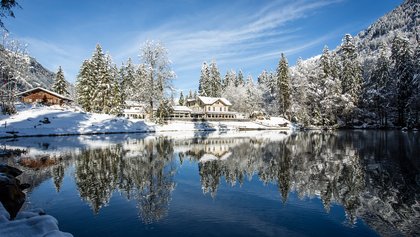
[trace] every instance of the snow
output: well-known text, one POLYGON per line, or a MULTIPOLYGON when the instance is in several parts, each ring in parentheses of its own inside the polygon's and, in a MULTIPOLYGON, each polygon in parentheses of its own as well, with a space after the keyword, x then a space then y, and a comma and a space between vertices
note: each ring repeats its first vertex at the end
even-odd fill
POLYGON ((204 163, 209 161, 218 160, 218 157, 214 156, 216 155, 209 154, 205 154, 200 158, 199 162, 204 163))
POLYGON ((0 236, 5 237, 18 237, 22 236, 41 237, 45 236, 54 237, 71 237, 72 235, 68 233, 61 232, 58 227, 58 222, 53 216, 47 215, 40 209, 36 210, 21 212, 17 215, 16 219, 11 221, 8 213, 0 202, 0 236))
POLYGON ((68 135, 96 134, 115 133, 161 132, 182 131, 182 132, 207 131, 217 131, 238 130, 246 128, 248 130, 291 129, 290 122, 282 118, 273 117, 269 120, 247 121, 219 121, 196 122, 188 121, 170 121, 164 125, 159 125, 139 119, 130 119, 111 115, 92 113, 86 113, 75 107, 46 106, 34 105, 33 106, 21 104, 17 106, 18 113, 10 116, 6 115, 0 115, 0 137, 29 136, 68 135), (288 126, 283 128, 277 126, 288 122, 288 126))
POLYGON ((224 98, 214 97, 210 97, 198 96, 199 99, 206 105, 211 105, 215 103, 216 101, 220 101, 224 104, 228 106, 231 106, 232 105, 228 100, 224 98))
POLYGON ((17 94, 17 96, 25 95, 29 93, 37 90, 41 90, 48 93, 53 95, 59 98, 64 99, 71 101, 73 100, 62 95, 57 93, 41 87, 35 87, 37 88, 33 88, 23 92, 17 94))
POLYGON ((153 127, 149 126, 143 120, 130 120, 120 117, 116 117, 112 115, 89 113, 85 113, 70 107, 50 106, 29 106, 23 105, 18 108, 18 113, 11 116, 0 115, 0 137, 11 137, 14 133, 18 136, 53 135, 66 135, 89 134, 114 133, 123 132, 141 132, 153 131, 153 127), (43 123, 46 119, 51 123, 43 123))
POLYGON ((185 106, 172 106, 173 110, 179 112, 192 112, 192 111, 189 107, 185 106))

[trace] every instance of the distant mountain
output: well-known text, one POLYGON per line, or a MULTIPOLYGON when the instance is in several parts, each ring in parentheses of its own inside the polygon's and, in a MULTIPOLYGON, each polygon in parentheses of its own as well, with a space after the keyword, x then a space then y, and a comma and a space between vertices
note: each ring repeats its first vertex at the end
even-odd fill
MULTIPOLYGON (((380 18, 366 29, 358 33, 353 39, 361 62, 364 68, 364 71, 369 71, 371 63, 375 61, 379 54, 378 52, 380 44, 385 44, 387 50, 390 56, 391 43, 396 34, 401 34, 410 40, 412 48, 414 48, 420 43, 420 0, 406 0, 405 2, 390 12, 380 18)), ((317 62, 321 55, 319 55, 302 61, 303 64, 309 66, 317 62)), ((334 51, 339 54, 340 45, 334 51)))
POLYGON ((44 67, 38 62, 33 58, 27 55, 19 55, 17 56, 13 53, 7 50, 0 46, 0 62, 3 71, 11 70, 14 75, 16 75, 17 81, 18 90, 22 91, 36 87, 43 87, 49 89, 51 89, 53 82, 54 82, 55 74, 44 67))
POLYGON ((366 56, 370 56, 376 53, 380 44, 384 43, 389 46, 396 33, 401 33, 410 40, 413 46, 419 43, 420 37, 420 0, 406 0, 405 2, 379 19, 365 30, 361 31, 354 39, 359 55, 366 56))

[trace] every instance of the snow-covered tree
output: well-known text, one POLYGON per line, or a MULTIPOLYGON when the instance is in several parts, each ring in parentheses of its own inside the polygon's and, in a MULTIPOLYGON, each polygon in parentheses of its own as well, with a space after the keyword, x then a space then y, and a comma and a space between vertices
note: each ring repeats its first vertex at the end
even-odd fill
POLYGON ((131 59, 130 57, 127 62, 127 65, 122 65, 120 70, 121 84, 121 89, 120 87, 121 93, 121 99, 124 103, 127 100, 133 100, 133 97, 135 97, 135 94, 138 93, 138 92, 134 86, 134 85, 136 78, 136 71, 131 59))
POLYGON ((112 106, 111 102, 110 102, 112 94, 112 80, 109 66, 110 66, 111 61, 109 56, 104 54, 100 45, 98 44, 92 57, 91 62, 93 77, 95 81, 95 88, 93 94, 92 102, 92 106, 93 112, 102 113, 110 113, 112 106))
POLYGON ((321 119, 321 124, 329 126, 337 124, 337 115, 340 110, 341 102, 341 90, 342 92, 341 84, 337 77, 337 70, 336 66, 327 46, 325 46, 322 54, 320 60, 318 79, 319 86, 320 92, 319 96, 321 119))
MULTIPOLYGON (((308 102, 308 78, 307 80, 308 73, 301 59, 299 58, 294 69, 291 72, 291 119, 293 122, 297 122, 302 124, 306 126, 310 124, 310 118, 308 108, 307 106, 308 102)), ((315 101, 311 101, 312 104, 315 101)))
POLYGON ((278 111, 278 113, 284 117, 288 117, 287 114, 290 107, 290 78, 288 64, 287 60, 283 53, 282 52, 281 56, 277 69, 276 73, 277 89, 278 111))
POLYGON ((221 96, 222 88, 222 83, 219 70, 215 61, 214 60, 210 63, 209 67, 210 75, 209 85, 210 89, 208 93, 208 96, 213 97, 219 97, 221 96))
MULTIPOLYGON (((2 45, 0 50, 3 52, 2 57, 0 61, 0 74, 1 78, 0 89, 0 104, 2 113, 11 114, 16 112, 15 106, 14 104, 16 100, 16 95, 18 92, 18 85, 19 85, 25 82, 28 76, 28 63, 29 58, 26 52, 26 46, 17 40, 11 38, 7 31, 3 31, 2 38, 2 45)), ((1 27, 1 20, 0 25, 1 27)))
POLYGON ((366 83, 364 89, 364 93, 365 103, 368 111, 373 111, 378 118, 379 122, 382 126, 387 126, 387 119, 393 99, 394 85, 391 75, 391 67, 390 62, 386 53, 385 45, 382 45, 379 50, 379 56, 376 62, 373 67, 372 72, 366 83))
POLYGON ((90 60, 85 60, 82 65, 78 74, 76 82, 76 95, 77 102, 85 111, 90 112, 92 111, 92 100, 94 88, 94 84, 93 77, 91 70, 92 69, 91 65, 90 60))
POLYGON ((184 105, 184 100, 185 102, 184 96, 182 90, 180 93, 180 97, 178 101, 178 104, 182 106, 184 105))
POLYGON ((165 122, 165 118, 169 117, 173 112, 173 109, 169 100, 165 99, 162 99, 162 101, 160 101, 159 106, 156 113, 157 115, 156 122, 160 124, 162 124, 165 122))
POLYGON ((397 124, 401 126, 407 125, 407 119, 409 110, 409 102, 412 96, 414 83, 413 84, 414 72, 411 50, 409 46, 409 40, 399 35, 396 35, 392 43, 392 52, 391 57, 393 61, 394 67, 394 76, 396 80, 396 98, 397 120, 397 124))
POLYGON ((59 68, 56 74, 55 80, 53 85, 52 88, 53 91, 64 96, 66 96, 69 94, 67 88, 67 83, 64 77, 64 74, 60 65, 59 68))
POLYGON ((227 87, 231 85, 234 85, 236 78, 236 72, 233 70, 229 70, 227 71, 222 84, 223 86, 222 85, 223 90, 227 87))
POLYGON ((150 41, 146 41, 142 47, 140 55, 141 63, 145 65, 148 74, 147 81, 144 86, 147 99, 150 106, 150 114, 154 114, 153 113, 154 104, 160 101, 162 101, 165 96, 165 90, 173 91, 172 81, 175 77, 175 73, 171 68, 171 63, 169 59, 167 50, 162 43, 158 42, 150 41))
POLYGON ((354 45, 352 36, 350 34, 346 34, 343 39, 340 47, 341 61, 341 66, 340 77, 342 88, 342 95, 343 100, 348 102, 343 110, 343 114, 347 121, 349 118, 353 118, 355 110, 359 104, 359 98, 361 94, 362 79, 361 68, 358 58, 355 45, 354 45))
POLYGON ((206 62, 203 62, 201 69, 201 73, 199 81, 199 86, 198 91, 199 95, 204 96, 208 96, 209 90, 210 90, 209 86, 210 78, 210 71, 208 66, 206 62))
POLYGON ((237 87, 241 85, 243 85, 241 86, 245 85, 245 83, 243 73, 241 69, 238 72, 237 76, 236 77, 234 85, 237 87))

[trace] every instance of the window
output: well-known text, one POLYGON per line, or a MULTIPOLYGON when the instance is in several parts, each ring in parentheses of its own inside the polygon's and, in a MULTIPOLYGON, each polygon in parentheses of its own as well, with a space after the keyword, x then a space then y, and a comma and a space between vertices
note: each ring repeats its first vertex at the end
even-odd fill
POLYGON ((213 107, 213 111, 215 111, 215 107, 213 107))

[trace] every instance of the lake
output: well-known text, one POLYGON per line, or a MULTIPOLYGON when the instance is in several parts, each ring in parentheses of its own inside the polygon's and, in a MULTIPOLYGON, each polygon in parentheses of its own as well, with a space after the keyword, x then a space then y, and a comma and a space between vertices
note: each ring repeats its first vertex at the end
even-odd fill
POLYGON ((24 209, 41 208, 58 219, 60 229, 78 236, 281 236, 420 236, 420 133, 393 131, 316 131, 292 133, 282 132, 207 133, 185 134, 181 133, 84 136, 20 138, 0 141, 3 148, 27 150, 20 158, 0 158, 0 162, 18 167, 26 172, 19 179, 31 184, 24 209))

